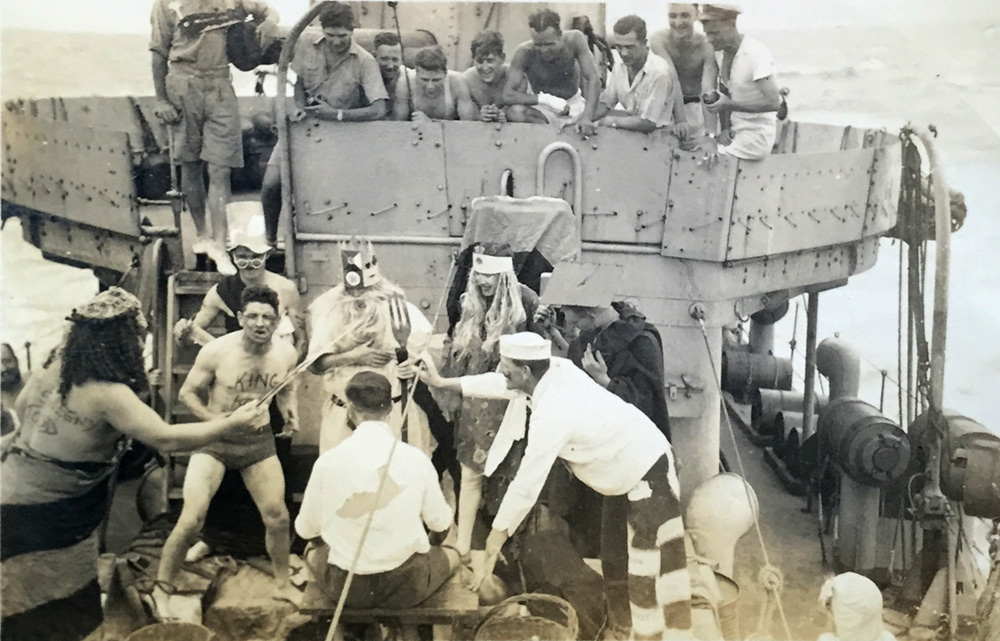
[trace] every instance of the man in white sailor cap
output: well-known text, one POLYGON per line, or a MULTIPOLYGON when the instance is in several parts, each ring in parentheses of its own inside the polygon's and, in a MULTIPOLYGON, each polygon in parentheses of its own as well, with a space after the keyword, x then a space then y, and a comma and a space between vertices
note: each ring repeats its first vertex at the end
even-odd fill
POLYGON ((699 18, 707 39, 717 53, 721 52, 718 96, 706 96, 706 111, 719 116, 718 153, 748 160, 759 160, 770 154, 776 135, 776 114, 781 102, 779 91, 773 76, 773 58, 770 51, 761 43, 738 32, 736 21, 742 10, 735 4, 703 4, 699 18))
POLYGON ((481 375, 446 379, 428 362, 420 377, 429 385, 473 396, 512 399, 487 459, 486 473, 490 475, 515 439, 528 439, 522 462, 501 503, 486 544, 487 561, 476 581, 491 575, 502 546, 534 506, 555 459, 561 458, 578 479, 604 496, 628 496, 629 593, 634 639, 691 638, 691 595, 684 548, 684 532, 675 467, 671 447, 662 432, 640 410, 602 387, 569 360, 551 356, 551 343, 536 334, 525 332, 500 337, 500 371, 481 375))

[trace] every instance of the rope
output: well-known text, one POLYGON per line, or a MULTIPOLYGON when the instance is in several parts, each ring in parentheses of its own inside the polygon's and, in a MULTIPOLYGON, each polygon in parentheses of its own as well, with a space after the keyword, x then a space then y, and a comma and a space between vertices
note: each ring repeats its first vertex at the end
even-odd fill
MULTIPOLYGON (((325 641, 332 641, 335 635, 336 628, 342 615, 346 600, 356 569, 357 564, 369 531, 389 473, 389 468, 395 451, 400 439, 394 439, 388 457, 385 468, 375 495, 372 509, 369 513, 338 601, 333 618, 326 634, 325 641)), ((403 409, 400 419, 400 427, 406 424, 410 410, 413 405, 413 396, 417 386, 415 381, 408 391, 406 402, 402 404, 403 409)), ((448 291, 453 271, 457 262, 457 255, 453 255, 452 265, 438 301, 435 323, 439 315, 448 291)))
MULTIPOLYGON (((373 502, 372 508, 368 515, 337 604, 333 618, 326 634, 325 641, 332 641, 335 635, 336 628, 342 615, 353 579, 356 572, 356 568, 385 486, 389 475, 389 470, 395 452, 400 439, 394 438, 373 502)), ((409 412, 413 404, 412 399, 416 385, 412 385, 401 416, 401 426, 407 420, 409 412)))
MULTIPOLYGON (((772 564, 761 528, 758 515, 754 514, 753 525, 762 553, 764 564, 758 576, 760 582, 764 589, 771 593, 779 613, 786 637, 789 641, 793 639, 780 595, 780 591, 783 585, 783 578, 780 569, 772 564)), ((744 488, 749 504, 753 504, 753 499, 749 485, 743 460, 736 439, 735 433, 727 411, 723 402, 723 393, 720 376, 712 356, 711 345, 703 318, 698 318, 698 323, 702 334, 713 375, 720 397, 720 405, 732 443, 740 473, 744 480, 744 488)))

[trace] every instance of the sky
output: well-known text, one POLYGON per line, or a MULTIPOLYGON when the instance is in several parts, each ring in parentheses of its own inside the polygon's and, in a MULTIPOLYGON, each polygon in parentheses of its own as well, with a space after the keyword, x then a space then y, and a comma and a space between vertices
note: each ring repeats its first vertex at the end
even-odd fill
MULTIPOLYGON (((748 29, 807 28, 839 25, 876 24, 894 24, 902 22, 966 21, 982 19, 984 29, 1000 29, 1000 3, 993 0, 963 0, 951 3, 927 0, 747 0, 741 3, 744 9, 743 26, 748 29)), ((150 0, 0 0, 0 22, 4 29, 15 28, 62 31, 78 31, 102 33, 145 33, 148 29, 150 0)), ((652 29, 664 26, 663 8, 665 3, 661 0, 611 0, 608 4, 609 22, 629 13, 635 13, 647 19, 652 29)), ((269 0, 270 4, 283 16, 283 22, 289 24, 309 6, 308 0, 269 0)))

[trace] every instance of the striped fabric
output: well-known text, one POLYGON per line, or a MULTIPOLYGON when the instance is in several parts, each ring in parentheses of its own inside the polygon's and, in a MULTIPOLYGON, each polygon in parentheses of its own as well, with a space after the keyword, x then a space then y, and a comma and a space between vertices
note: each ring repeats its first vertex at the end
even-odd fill
POLYGON ((629 507, 627 534, 628 542, 628 575, 633 637, 638 640, 672 638, 689 638, 691 627, 691 590, 684 544, 684 529, 675 475, 665 455, 655 463, 636 487, 628 493, 629 507))
POLYGON ((68 641, 82 639, 102 622, 100 592, 97 582, 98 528, 104 516, 109 498, 109 480, 116 463, 64 463, 48 460, 21 449, 11 448, 0 467, 2 498, 0 505, 0 603, 2 607, 0 639, 24 641, 68 641))

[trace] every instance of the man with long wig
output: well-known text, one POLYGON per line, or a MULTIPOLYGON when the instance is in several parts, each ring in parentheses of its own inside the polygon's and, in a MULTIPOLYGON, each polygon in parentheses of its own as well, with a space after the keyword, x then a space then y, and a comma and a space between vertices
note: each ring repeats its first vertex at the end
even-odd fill
MULTIPOLYGON (((538 296, 529 288, 517 281, 511 256, 493 255, 500 252, 490 247, 491 254, 481 250, 473 255, 471 274, 460 300, 461 314, 453 332, 453 337, 446 355, 445 370, 454 376, 472 375, 495 371, 499 363, 499 340, 502 335, 525 331, 538 306, 538 296)), ((461 468, 461 488, 458 505, 458 538, 456 546, 463 555, 469 555, 473 527, 482 496, 482 481, 488 452, 504 414, 507 400, 452 396, 442 401, 456 424, 456 452, 461 468)))

